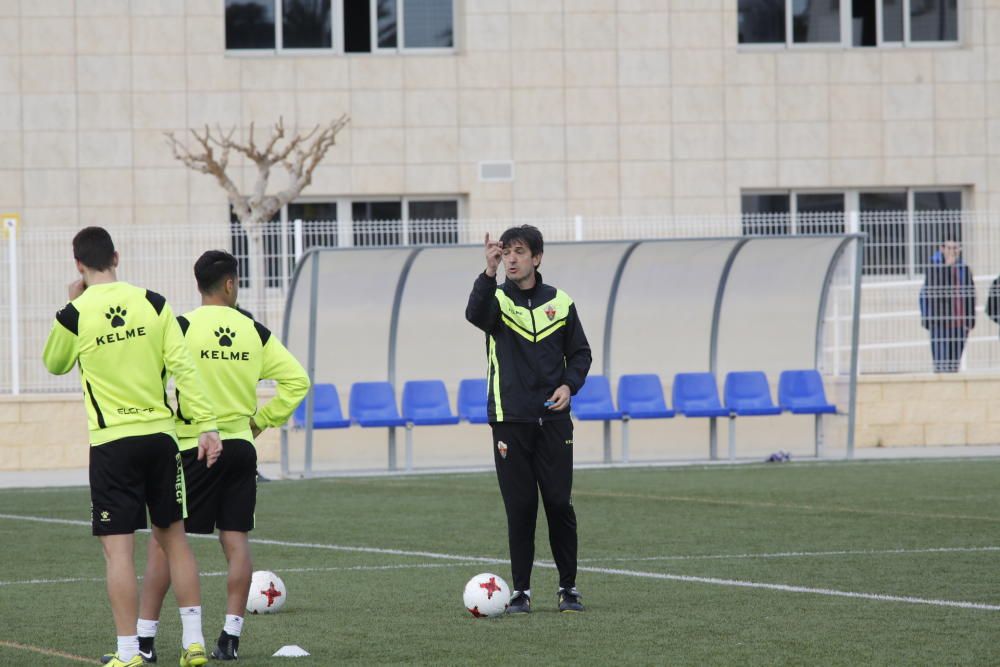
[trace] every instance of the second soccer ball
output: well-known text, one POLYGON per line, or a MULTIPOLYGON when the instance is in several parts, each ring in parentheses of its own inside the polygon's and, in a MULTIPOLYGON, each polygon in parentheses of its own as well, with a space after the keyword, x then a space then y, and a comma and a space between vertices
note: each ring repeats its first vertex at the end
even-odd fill
POLYGON ((281 609, 285 603, 287 596, 287 590, 282 580, 274 573, 270 571, 255 571, 253 574, 247 604, 247 611, 252 614, 274 613, 281 609))
POLYGON ((491 573, 481 573, 469 580, 465 587, 463 598, 466 609, 475 617, 493 617, 501 615, 506 611, 509 605, 511 592, 506 582, 500 577, 491 573))

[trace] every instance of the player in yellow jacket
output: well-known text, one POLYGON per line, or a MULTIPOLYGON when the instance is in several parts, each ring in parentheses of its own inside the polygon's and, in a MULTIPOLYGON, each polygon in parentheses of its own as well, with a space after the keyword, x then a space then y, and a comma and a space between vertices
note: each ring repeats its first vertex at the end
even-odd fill
POLYGON ((214 414, 200 387, 199 373, 185 345, 181 329, 164 297, 116 279, 119 256, 107 231, 95 226, 81 230, 73 239, 74 258, 81 278, 69 286, 69 303, 57 313, 43 352, 44 365, 54 374, 65 374, 79 364, 90 433, 89 473, 91 497, 92 533, 100 538, 106 561, 107 587, 118 636, 118 649, 108 662, 115 667, 142 665, 136 632, 138 600, 134 561, 134 530, 145 528, 147 506, 155 538, 166 552, 164 565, 175 582, 183 629, 181 667, 206 664, 197 565, 183 530, 185 477, 177 450, 173 411, 168 402, 163 383, 168 371, 186 396, 192 448, 203 467, 211 466, 222 452, 214 414))
MULTIPOLYGON (((216 414, 226 455, 210 470, 195 456, 197 431, 191 401, 183 386, 177 389, 176 426, 187 479, 188 516, 185 522, 188 533, 210 534, 218 527, 220 542, 228 562, 227 611, 224 626, 211 657, 222 660, 236 660, 252 572, 248 533, 254 526, 257 457, 253 439, 263 430, 284 424, 309 389, 308 375, 298 361, 267 328, 235 309, 238 292, 238 262, 230 253, 209 250, 196 261, 194 272, 202 298, 202 306, 178 318, 184 340, 202 377, 202 386, 216 414), (264 378, 277 382, 276 396, 258 411, 257 407, 257 383, 264 378)), ((171 582, 163 551, 152 540, 143 584, 138 629, 141 644, 152 654, 161 605, 171 582)))

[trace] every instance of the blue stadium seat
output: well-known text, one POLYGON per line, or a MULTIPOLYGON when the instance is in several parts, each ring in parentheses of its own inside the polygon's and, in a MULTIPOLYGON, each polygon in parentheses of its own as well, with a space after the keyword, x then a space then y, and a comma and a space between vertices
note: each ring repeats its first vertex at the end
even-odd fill
POLYGON ((618 405, 624 419, 644 419, 671 418, 675 416, 675 411, 667 408, 664 397, 661 380, 657 374, 632 374, 619 377, 617 393, 618 405))
POLYGON ((760 371, 745 371, 727 373, 724 390, 725 404, 736 416, 755 416, 776 415, 782 412, 781 408, 775 405, 771 397, 769 384, 766 375, 760 371))
POLYGON ((462 379, 459 384, 457 404, 459 418, 475 424, 488 423, 487 401, 488 401, 487 383, 486 379, 462 379))
POLYGON ((666 407, 661 380, 657 374, 627 374, 620 377, 618 381, 617 396, 618 406, 622 414, 622 462, 629 463, 630 456, 629 421, 633 419, 673 418, 676 412, 666 407))
POLYGON ((675 410, 688 417, 728 417, 730 413, 720 402, 714 375, 709 372, 700 372, 696 373, 677 373, 674 379, 672 394, 672 401, 675 410))
POLYGON ((363 427, 389 427, 404 426, 406 422, 399 414, 396 404, 394 391, 392 385, 387 382, 357 382, 352 385, 349 402, 349 412, 351 419, 363 427))
POLYGON ((406 422, 415 425, 447 425, 459 423, 459 418, 452 413, 446 388, 442 380, 426 380, 424 381, 409 381, 404 384, 402 402, 402 415, 406 422))
POLYGON ((582 420, 604 421, 621 419, 622 413, 614 408, 609 383, 607 378, 601 375, 589 375, 583 385, 572 399, 571 408, 573 415, 582 420))
MULTIPOLYGON (((317 429, 346 428, 350 426, 350 420, 343 417, 339 396, 334 384, 314 384, 313 427, 317 429)), ((300 403, 293 414, 293 423, 296 428, 303 428, 306 423, 307 398, 300 403)))
POLYGON ((790 370, 781 372, 779 380, 778 403, 781 408, 794 414, 835 414, 837 410, 836 406, 828 402, 826 397, 823 383, 820 374, 814 369, 807 370, 790 370))

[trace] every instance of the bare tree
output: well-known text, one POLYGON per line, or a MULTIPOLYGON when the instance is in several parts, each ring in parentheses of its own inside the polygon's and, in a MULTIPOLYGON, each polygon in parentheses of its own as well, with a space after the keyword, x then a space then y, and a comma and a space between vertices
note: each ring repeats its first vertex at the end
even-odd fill
POLYGON ((252 309, 261 322, 266 320, 264 305, 265 279, 263 237, 265 224, 284 206, 293 200, 311 183, 313 171, 336 143, 336 135, 348 124, 348 117, 343 115, 324 125, 317 125, 307 132, 294 132, 287 136, 282 118, 273 126, 267 140, 259 146, 255 142, 254 123, 250 125, 247 143, 241 143, 233 139, 237 128, 225 131, 219 126, 213 129, 206 125, 202 131, 190 129, 195 145, 191 149, 171 132, 164 133, 175 158, 194 171, 213 176, 226 193, 235 214, 247 235, 249 243, 250 283, 253 289, 252 309), (232 151, 243 155, 257 166, 257 178, 250 194, 243 194, 226 172, 232 151), (287 187, 273 195, 267 193, 272 167, 281 164, 289 175, 287 187))

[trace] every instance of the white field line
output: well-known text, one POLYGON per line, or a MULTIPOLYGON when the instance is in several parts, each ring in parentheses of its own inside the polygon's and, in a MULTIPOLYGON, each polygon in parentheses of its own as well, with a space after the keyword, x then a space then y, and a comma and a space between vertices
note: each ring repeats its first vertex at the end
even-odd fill
POLYGON ((3 640, 0 640, 0 646, 31 652, 51 657, 55 657, 76 662, 93 665, 94 659, 63 652, 52 649, 3 640))
MULTIPOLYGON (((328 567, 314 568, 281 568, 280 573, 307 573, 349 571, 372 571, 445 568, 476 564, 480 564, 480 560, 463 562, 436 563, 357 566, 328 567)), ((102 583, 106 580, 102 577, 76 577, 72 578, 40 579, 0 581, 0 587, 6 586, 29 585, 74 583, 102 583)), ((219 577, 228 576, 228 571, 217 571, 215 572, 199 572, 200 577, 219 577)), ((507 561, 496 560, 497 563, 502 563, 507 561)))
POLYGON ((578 562, 626 562, 659 561, 710 560, 745 559, 797 558, 863 555, 899 555, 914 554, 959 553, 1000 552, 1000 546, 983 546, 981 547, 957 547, 910 549, 821 551, 811 552, 785 552, 729 554, 685 555, 638 557, 618 557, 578 559, 578 562))
MULTIPOLYGON (((842 591, 830 589, 716 578, 584 566, 577 569, 580 571, 652 579, 771 590, 872 600, 981 610, 1000 611, 1000 605, 958 601, 942 600, 859 592, 842 591)), ((480 557, 433 552, 337 545, 330 544, 251 539, 250 543, 296 548, 304 548, 359 553, 372 553, 390 555, 411 556, 474 563, 493 563, 502 562, 495 558, 480 557)), ((71 525, 90 524, 80 521, 4 514, 0 514, 0 519, 22 520, 71 525)), ((539 562, 538 566, 555 570, 555 564, 539 562)), ((213 540, 211 535, 199 536, 213 540)))

